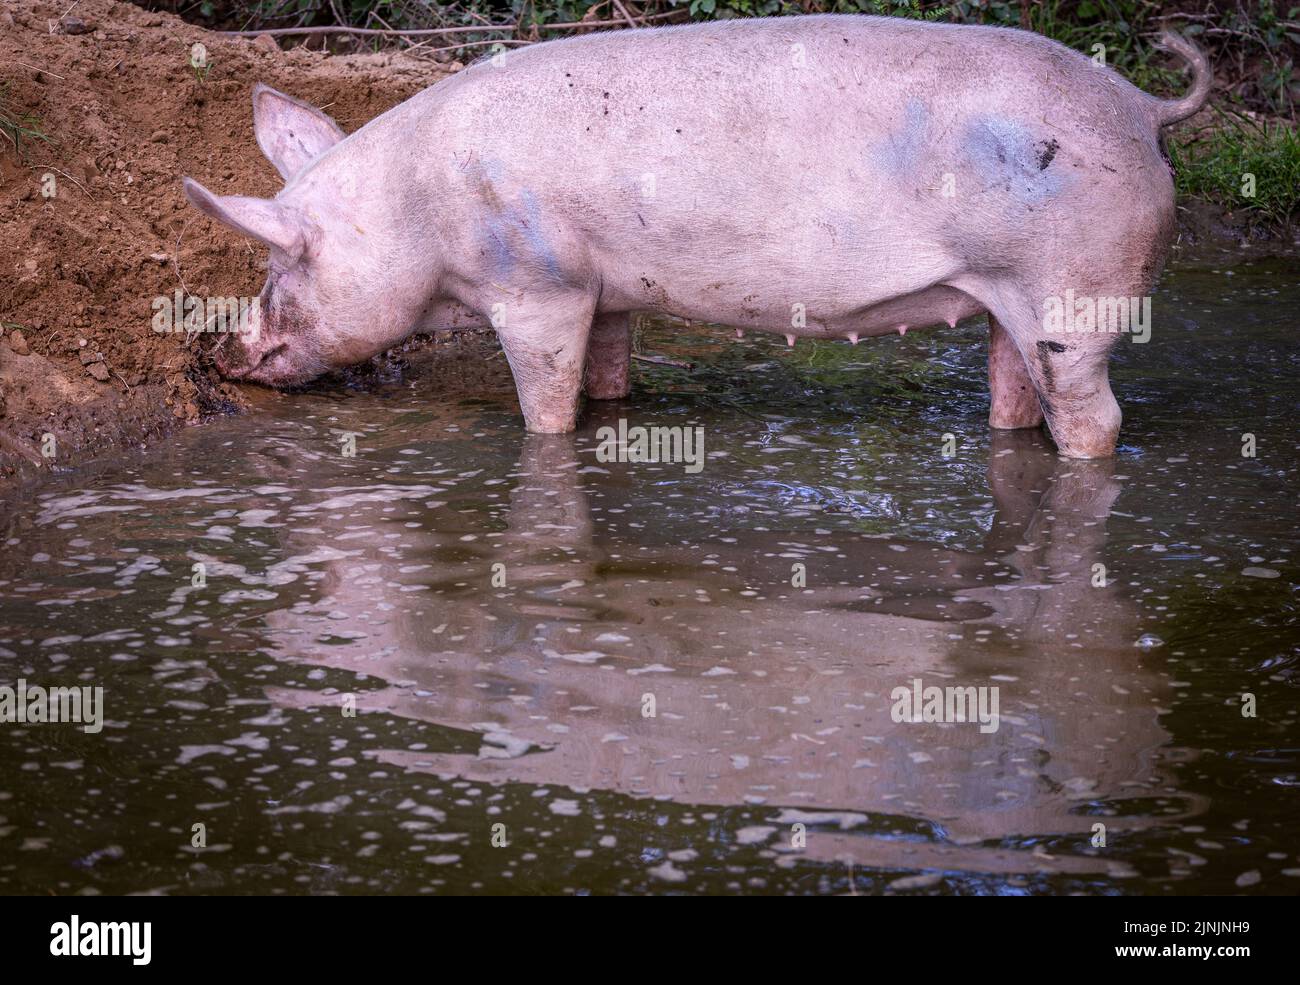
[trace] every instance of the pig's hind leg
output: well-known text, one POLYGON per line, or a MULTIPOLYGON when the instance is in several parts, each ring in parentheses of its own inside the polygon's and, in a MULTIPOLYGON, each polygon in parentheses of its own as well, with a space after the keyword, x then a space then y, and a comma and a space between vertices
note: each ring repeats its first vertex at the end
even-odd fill
POLYGON ((587 397, 597 400, 611 400, 626 398, 630 392, 631 324, 629 312, 599 314, 594 319, 587 345, 584 387, 587 397))
POLYGON ((988 374, 991 400, 989 422, 993 429, 1020 429, 1037 427, 1043 423, 1044 417, 1038 396, 1024 359, 1008 331, 990 313, 989 317, 988 374))
POLYGON ((589 298, 552 298, 543 302, 506 307, 504 323, 498 329, 498 335, 512 372, 527 430, 533 433, 568 433, 575 429, 583 380, 583 375, 594 312, 594 302, 589 298))

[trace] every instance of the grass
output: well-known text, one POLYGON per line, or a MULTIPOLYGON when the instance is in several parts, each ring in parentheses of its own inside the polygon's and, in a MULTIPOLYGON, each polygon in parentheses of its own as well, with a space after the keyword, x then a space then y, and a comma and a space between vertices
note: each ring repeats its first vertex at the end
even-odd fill
POLYGON ((1174 138, 1169 141, 1169 154, 1174 167, 1178 197, 1198 198, 1242 214, 1251 228, 1274 232, 1300 226, 1300 134, 1295 127, 1279 122, 1257 122, 1248 118, 1220 111, 1223 124, 1181 140, 1174 138))
POLYGON ((39 118, 32 114, 18 111, 11 107, 9 96, 9 83, 0 84, 0 134, 12 145, 17 156, 25 160, 28 147, 33 141, 51 142, 51 138, 42 130, 39 118))
POLYGON ((1160 11, 1156 4, 1139 0, 1089 0, 1081 3, 1070 0, 1044 0, 1030 8, 1030 22, 1034 31, 1090 56, 1098 54, 1097 45, 1103 46, 1105 63, 1118 71, 1137 87, 1149 92, 1180 92, 1186 84, 1178 72, 1156 65, 1161 53, 1147 39, 1156 26, 1155 17, 1160 11))

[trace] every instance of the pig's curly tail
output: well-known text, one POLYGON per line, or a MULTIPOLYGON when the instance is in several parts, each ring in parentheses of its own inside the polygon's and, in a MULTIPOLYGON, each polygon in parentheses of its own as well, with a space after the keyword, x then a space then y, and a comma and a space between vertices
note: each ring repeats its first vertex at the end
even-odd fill
POLYGON ((1174 52, 1190 64, 1192 75, 1192 86, 1185 96, 1176 100, 1156 100, 1156 110, 1159 127, 1164 127, 1192 116, 1204 106, 1213 85, 1213 74, 1209 59, 1201 49, 1183 36, 1165 29, 1157 37, 1157 46, 1174 52))

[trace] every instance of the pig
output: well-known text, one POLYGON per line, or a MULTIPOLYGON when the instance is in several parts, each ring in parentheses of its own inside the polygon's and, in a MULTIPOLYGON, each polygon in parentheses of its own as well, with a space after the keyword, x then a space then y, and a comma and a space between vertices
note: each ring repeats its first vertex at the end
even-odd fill
POLYGON ((1172 176, 1160 133, 1202 107, 1213 82, 1207 58, 1186 39, 1166 32, 1160 43, 1191 64, 1191 85, 1182 99, 1162 100, 1138 90, 1110 69, 1037 34, 1012 29, 851 15, 818 15, 716 22, 591 34, 529 46, 489 58, 437 83, 348 135, 320 110, 259 84, 253 91, 255 140, 286 183, 274 200, 218 195, 186 177, 184 193, 200 211, 271 248, 259 332, 228 340, 215 357, 224 376, 283 387, 371 358, 417 331, 491 324, 507 357, 529 432, 573 431, 582 399, 613 400, 629 396, 630 313, 644 311, 800 338, 848 340, 945 324, 987 312, 990 425, 998 430, 1047 426, 1060 454, 1076 459, 1112 455, 1122 416, 1107 377, 1115 331, 1055 331, 1050 315, 1064 297, 1141 298, 1159 276, 1175 226, 1172 176))

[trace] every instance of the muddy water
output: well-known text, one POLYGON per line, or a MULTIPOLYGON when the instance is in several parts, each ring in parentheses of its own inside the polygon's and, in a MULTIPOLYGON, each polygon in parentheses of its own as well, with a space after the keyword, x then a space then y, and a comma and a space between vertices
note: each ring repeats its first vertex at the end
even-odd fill
POLYGON ((441 400, 410 380, 367 392, 321 389, 48 484, 6 510, 0 580, 0 684, 103 686, 105 719, 97 735, 70 724, 0 724, 0 890, 11 892, 687 892, 1288 893, 1300 888, 1300 732, 1297 728, 1296 519, 1297 267, 1278 260, 1227 266, 1186 262, 1166 275, 1150 344, 1120 343, 1113 378, 1126 418, 1120 455, 1105 463, 1059 461, 1039 434, 988 432, 982 324, 859 345, 800 344, 650 324, 646 348, 700 363, 696 372, 640 365, 635 400, 591 409, 574 437, 525 437, 508 399, 441 400), (705 467, 598 461, 596 428, 628 422, 704 428, 705 467), (892 691, 913 684, 998 689, 998 723, 896 721, 892 691), (356 457, 341 455, 342 433, 356 434, 356 457))

